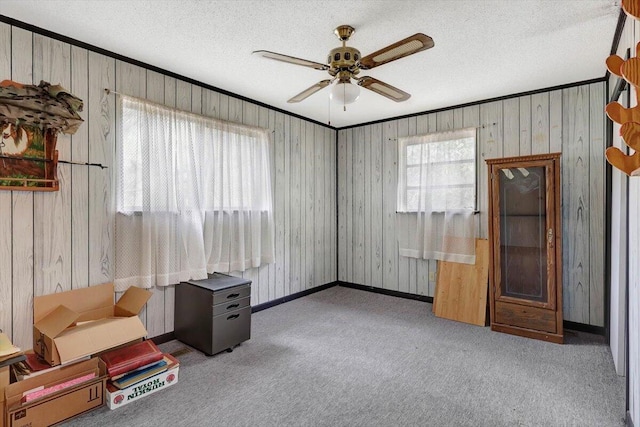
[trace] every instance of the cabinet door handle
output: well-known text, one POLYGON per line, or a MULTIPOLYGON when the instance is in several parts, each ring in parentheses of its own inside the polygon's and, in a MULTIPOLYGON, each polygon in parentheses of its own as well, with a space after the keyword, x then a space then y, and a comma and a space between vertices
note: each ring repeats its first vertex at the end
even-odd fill
POLYGON ((227 299, 230 299, 238 297, 240 295, 237 293, 232 293, 234 294, 229 294, 227 297, 227 299))
POLYGON ((239 304, 235 303, 237 304, 232 304, 228 306, 227 305, 227 310, 234 308, 240 307, 239 306, 239 304))
POLYGON ((227 317, 227 320, 229 320, 237 318, 241 315, 239 314, 233 314, 235 315, 231 315, 227 317))

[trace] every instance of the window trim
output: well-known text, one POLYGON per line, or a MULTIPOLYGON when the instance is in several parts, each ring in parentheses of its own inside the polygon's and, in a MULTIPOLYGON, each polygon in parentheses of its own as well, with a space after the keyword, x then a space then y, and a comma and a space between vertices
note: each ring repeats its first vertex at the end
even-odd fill
MULTIPOLYGON (((144 113, 143 109, 139 108, 137 104, 145 104, 172 113, 174 122, 182 121, 188 124, 204 122, 203 126, 208 130, 212 129, 216 132, 228 134, 230 139, 239 136, 243 136, 250 139, 252 143, 261 143, 262 138, 266 138, 267 147, 263 154, 270 169, 272 160, 270 152, 268 147, 272 144, 272 132, 268 129, 219 119, 171 107, 144 99, 130 96, 119 95, 121 99, 117 106, 120 123, 118 128, 120 144, 124 144, 126 130, 122 124, 125 116, 125 103, 129 101, 135 104, 126 106, 139 114, 144 113)), ((161 213, 177 213, 180 211, 168 210, 148 210, 144 202, 139 206, 127 202, 125 192, 119 192, 117 182, 115 188, 115 211, 120 214, 127 215, 141 215, 148 212, 161 213)), ((204 211, 232 213, 258 211, 262 214, 273 214, 274 210, 272 195, 271 200, 271 206, 261 205, 259 209, 255 209, 250 206, 244 207, 236 204, 225 206, 217 206, 213 209, 204 209, 204 211)), ((124 174, 123 170, 126 166, 122 147, 117 147, 115 154, 115 161, 118 175, 124 174)), ((269 182, 270 189, 274 183, 269 182)))
MULTIPOLYGON (((421 167, 427 163, 407 164, 407 148, 412 145, 418 145, 430 143, 437 143, 466 138, 473 137, 473 144, 474 156, 473 160, 469 159, 456 160, 449 162, 436 162, 432 164, 441 164, 445 165, 459 163, 473 163, 474 175, 474 184, 457 184, 449 186, 444 186, 441 188, 466 187, 474 186, 474 202, 473 209, 474 213, 478 213, 479 171, 478 162, 479 140, 476 127, 455 130, 451 131, 437 132, 427 134, 412 136, 398 138, 398 183, 396 209, 396 213, 417 213, 417 210, 411 210, 407 208, 407 189, 421 189, 421 186, 413 186, 407 185, 407 170, 411 167, 421 167), (400 174, 404 173, 404 187, 400 189, 400 174)), ((436 213, 445 211, 433 211, 436 213)))

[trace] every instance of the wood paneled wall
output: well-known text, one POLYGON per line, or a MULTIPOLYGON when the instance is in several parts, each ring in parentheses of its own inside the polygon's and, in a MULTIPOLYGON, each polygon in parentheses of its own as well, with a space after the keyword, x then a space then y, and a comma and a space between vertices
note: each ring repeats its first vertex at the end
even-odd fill
POLYGON ((472 127, 478 128, 478 177, 479 237, 487 238, 488 179, 485 159, 562 151, 562 197, 564 318, 570 321, 604 327, 604 265, 605 190, 604 175, 604 82, 550 91, 391 121, 340 130, 338 134, 338 279, 346 282, 428 296, 434 296, 436 261, 399 257, 396 233, 397 137, 472 127))
MULTIPOLYGON (((612 268, 611 333, 611 346, 614 353, 614 360, 618 362, 618 373, 624 369, 624 350, 628 351, 626 360, 628 372, 629 396, 628 404, 630 421, 627 425, 640 425, 640 337, 638 333, 640 326, 640 178, 623 175, 614 168, 612 172, 614 185, 617 177, 620 182, 612 188, 612 240, 611 263, 612 268), (625 348, 624 337, 624 326, 625 315, 628 316, 628 349, 625 348), (627 303, 625 293, 628 284, 627 303), (625 303, 629 305, 626 313, 625 303)), ((618 48, 617 54, 623 58, 629 48, 631 57, 636 57, 636 46, 640 41, 640 21, 627 17, 618 48)), ((630 107, 637 106, 637 95, 635 89, 630 87, 630 107)), ((614 142, 624 150, 626 146, 614 132, 614 142)), ((609 87, 612 91, 618 81, 617 77, 611 75, 609 87)), ((620 99, 621 104, 626 105, 626 100, 620 99)))
MULTIPOLYGON (((0 329, 8 333, 16 345, 26 349, 32 346, 32 297, 113 281, 113 215, 111 211, 115 174, 113 161, 116 143, 115 95, 105 95, 104 88, 220 119, 272 129, 271 157, 273 194, 276 228, 276 263, 242 273, 253 281, 251 305, 263 303, 336 280, 336 150, 334 130, 97 53, 0 22, 0 78, 35 84, 42 80, 61 84, 84 101, 83 124, 74 136, 59 136, 57 147, 60 159, 104 164, 109 169, 65 164, 59 164, 60 191, 49 193, 0 191, 0 329)), ((153 288, 153 295, 141 316, 151 337, 173 331, 174 286, 153 288)))

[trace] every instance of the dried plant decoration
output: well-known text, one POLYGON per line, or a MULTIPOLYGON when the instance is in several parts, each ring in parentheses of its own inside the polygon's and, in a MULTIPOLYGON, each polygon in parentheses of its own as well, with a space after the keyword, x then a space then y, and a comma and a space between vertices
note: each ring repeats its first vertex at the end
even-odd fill
POLYGON ((0 189, 20 190, 56 191, 58 187, 57 170, 58 154, 55 148, 58 133, 74 134, 83 121, 78 113, 83 107, 82 100, 72 95, 60 86, 41 81, 39 85, 27 85, 7 80, 0 82, 0 189))

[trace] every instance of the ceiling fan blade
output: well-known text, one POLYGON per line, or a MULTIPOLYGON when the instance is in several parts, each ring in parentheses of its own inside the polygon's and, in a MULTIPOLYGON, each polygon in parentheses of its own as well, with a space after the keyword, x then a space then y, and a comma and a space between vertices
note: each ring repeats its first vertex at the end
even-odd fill
POLYGON ((390 99, 396 102, 400 102, 405 101, 409 99, 411 95, 399 89, 372 77, 365 76, 358 80, 358 85, 377 93, 390 99))
POLYGON ((296 95, 287 101, 289 103, 296 103, 301 101, 327 86, 330 85, 332 80, 328 79, 327 80, 323 80, 315 84, 296 95))
POLYGON ((301 65, 319 70, 328 70, 330 66, 316 62, 281 54, 264 50, 259 50, 251 53, 257 54, 263 57, 297 65, 301 65))
POLYGON ((407 38, 390 45, 371 54, 364 57, 360 60, 360 69, 367 70, 404 57, 433 47, 434 43, 432 38, 422 33, 417 33, 407 38))

